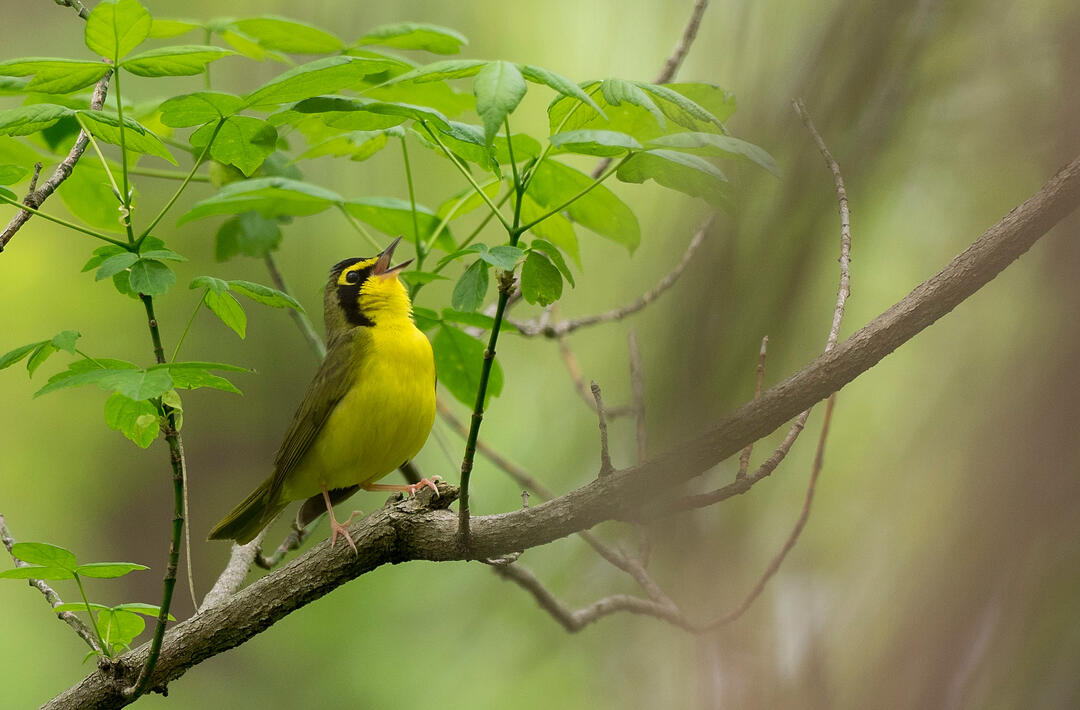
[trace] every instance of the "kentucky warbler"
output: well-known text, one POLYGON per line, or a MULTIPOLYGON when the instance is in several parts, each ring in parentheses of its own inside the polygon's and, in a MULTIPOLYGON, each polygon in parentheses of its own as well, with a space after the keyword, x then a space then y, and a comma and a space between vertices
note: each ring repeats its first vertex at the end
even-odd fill
POLYGON ((340 533, 356 549, 346 527, 353 518, 339 524, 334 515, 332 503, 350 495, 358 486, 368 490, 403 490, 413 493, 421 486, 436 486, 426 479, 415 485, 379 485, 374 483, 419 453, 431 430, 435 413, 435 368, 431 344, 413 322, 411 302, 397 275, 411 260, 390 268, 390 260, 400 237, 375 258, 349 258, 334 265, 323 297, 328 349, 276 455, 273 474, 210 531, 209 539, 232 539, 241 544, 251 541, 290 501, 308 499, 300 514, 313 520, 313 507, 324 503, 329 514, 333 545, 340 533))

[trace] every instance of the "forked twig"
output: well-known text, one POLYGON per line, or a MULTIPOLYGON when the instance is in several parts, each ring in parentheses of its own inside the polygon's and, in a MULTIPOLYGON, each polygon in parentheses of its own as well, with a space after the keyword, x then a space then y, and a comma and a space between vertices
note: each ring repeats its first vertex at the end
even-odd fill
MULTIPOLYGON (((768 337, 766 334, 762 340, 759 352, 754 398, 760 397, 764 375, 767 349, 768 337)), ((740 456, 740 463, 736 476, 736 480, 745 479, 749 465, 754 443, 752 441, 742 452, 740 456)))
POLYGON ((609 450, 606 414, 599 385, 593 380, 590 387, 596 406, 597 415, 600 435, 601 451, 601 464, 598 476, 602 477, 610 474, 614 472, 609 450))

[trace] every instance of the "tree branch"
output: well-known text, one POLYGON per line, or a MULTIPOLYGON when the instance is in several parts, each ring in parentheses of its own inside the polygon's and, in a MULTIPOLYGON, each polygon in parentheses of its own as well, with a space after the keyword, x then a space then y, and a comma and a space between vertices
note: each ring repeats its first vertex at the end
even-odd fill
MULTIPOLYGON (((716 424, 713 428, 639 465, 606 476, 547 503, 506 513, 472 518, 469 557, 492 558, 544 544, 607 520, 641 516, 646 505, 671 495, 672 487, 694 478, 850 382, 985 285, 1080 204, 1080 160, 1079 156, 931 278, 842 343, 716 424)), ((151 683, 154 688, 183 674, 191 666, 246 641, 286 615, 352 579, 383 564, 418 559, 437 561, 462 559, 466 553, 457 542, 457 516, 444 509, 427 509, 433 494, 426 492, 376 512, 351 527, 358 553, 342 546, 334 550, 325 542, 229 598, 226 602, 174 626, 167 634, 151 683)), ((120 658, 121 683, 100 669, 47 704, 47 708, 112 708, 128 703, 118 690, 146 658, 146 645, 120 658)), ((448 505, 453 499, 453 488, 442 483, 437 505, 448 505)), ((750 478, 729 485, 733 496, 750 489, 750 478)))

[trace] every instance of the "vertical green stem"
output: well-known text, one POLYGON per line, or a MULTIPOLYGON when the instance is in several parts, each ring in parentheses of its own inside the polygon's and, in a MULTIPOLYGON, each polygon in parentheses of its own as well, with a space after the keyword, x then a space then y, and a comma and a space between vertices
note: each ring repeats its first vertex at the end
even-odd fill
MULTIPOLYGON (((140 696, 148 690, 159 657, 175 586, 184 521, 183 495, 184 489, 184 461, 182 445, 176 426, 174 410, 161 402, 161 410, 165 420, 165 438, 169 446, 174 498, 174 513, 166 573, 163 580, 163 596, 149 653, 136 685, 124 691, 125 696, 132 698, 140 696)), ((139 294, 145 309, 156 362, 161 364, 166 362, 152 297, 144 294, 139 294)))
MULTIPOLYGON (((210 61, 205 65, 204 74, 204 87, 207 91, 211 89, 210 61)), ((204 29, 204 45, 210 45, 212 38, 212 30, 208 27, 204 29)))
MULTIPOLYGON (((496 347, 507 304, 514 288, 513 270, 499 273, 499 293, 494 320, 487 347, 484 352, 480 380, 461 467, 459 509, 459 534, 463 546, 468 550, 470 542, 469 482, 474 463, 475 454, 478 437, 483 418, 487 387, 496 352, 496 347)), ((508 141, 510 162, 512 171, 516 201, 512 226, 508 227, 509 241, 510 246, 516 246, 523 230, 519 228, 521 205, 524 193, 524 187, 520 179, 514 159, 512 146, 509 138, 511 134, 508 119, 503 119, 508 141)))
POLYGON ((222 118, 217 123, 207 143, 194 163, 191 169, 178 188, 147 227, 143 230, 139 238, 140 243, 151 232, 177 200, 188 185, 207 156, 226 119, 222 118))
POLYGON ((122 176, 122 192, 120 199, 125 210, 124 221, 128 233, 129 243, 134 243, 134 237, 131 227, 131 209, 128 167, 128 158, 126 149, 125 128, 122 102, 121 85, 121 71, 118 66, 114 74, 114 94, 119 122, 119 128, 122 176))
POLYGON ((93 629, 103 655, 107 657, 112 656, 108 646, 102 638, 100 634, 100 630, 94 616, 80 577, 77 573, 72 573, 77 584, 89 617, 90 624, 93 629))
POLYGON ((417 211, 413 180, 405 136, 402 134, 400 138, 411 206, 411 213, 414 232, 414 236, 416 259, 416 270, 422 270, 423 261, 426 255, 424 250, 418 225, 417 211))

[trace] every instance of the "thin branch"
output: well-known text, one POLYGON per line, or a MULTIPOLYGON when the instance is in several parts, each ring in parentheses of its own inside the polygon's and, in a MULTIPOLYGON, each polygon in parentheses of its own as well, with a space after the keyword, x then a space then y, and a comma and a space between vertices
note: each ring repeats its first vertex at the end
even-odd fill
POLYGON ((680 261, 658 284, 631 303, 604 313, 566 320, 540 327, 537 322, 513 322, 523 336, 535 336, 540 335, 550 338, 555 338, 572 332, 580 328, 620 320, 643 309, 665 292, 677 281, 689 263, 695 251, 700 246, 715 217, 710 216, 698 229, 688 245, 680 261))
MULTIPOLYGON (((382 509, 354 524, 351 529, 359 554, 341 545, 334 549, 326 541, 229 598, 225 603, 175 625, 167 634, 151 683, 154 688, 181 676, 190 667, 247 641, 285 616, 347 582, 382 565, 416 559, 439 561, 498 557, 551 542, 607 520, 641 517, 656 498, 670 494, 672 487, 695 478, 856 378, 982 288, 1080 204, 1080 160, 1078 156, 931 278, 837 346, 702 433, 644 462, 591 482, 550 502, 501 514, 473 517, 469 551, 457 544, 458 518, 450 511, 427 509, 429 504, 446 505, 453 501, 454 488, 442 483, 438 500, 426 489, 415 498, 382 509)), ((115 672, 97 670, 44 706, 50 710, 123 707, 131 701, 120 694, 115 672)), ((126 680, 146 660, 146 645, 120 657, 118 665, 126 680)), ((748 478, 730 485, 748 490, 748 478)))
POLYGON ((262 569, 271 570, 282 562, 288 552, 298 549, 308 536, 315 526, 300 527, 294 522, 290 532, 279 545, 271 556, 265 556, 262 552, 261 547, 257 550, 253 562, 262 569))
MULTIPOLYGON (((708 4, 708 0, 696 0, 690 17, 681 36, 671 54, 666 61, 661 71, 653 82, 657 84, 663 84, 672 80, 684 61, 696 37, 705 10, 708 4)), ((595 168, 592 175, 594 178, 601 174, 611 162, 611 158, 606 158, 595 168)))
MULTIPOLYGON (((46 181, 23 200, 23 204, 31 208, 37 208, 70 176, 76 164, 89 144, 89 135, 85 130, 81 130, 73 146, 67 155, 57 166, 54 172, 46 181)), ((20 210, 10 220, 0 236, 0 253, 4 249, 21 227, 31 218, 30 211, 20 210)), ((91 109, 100 110, 104 103, 112 73, 110 69, 95 85, 90 104, 91 109)), ((85 10, 77 0, 71 0, 79 5, 80 17, 85 10)), ((72 3, 61 3, 73 7, 72 3)))
MULTIPOLYGON (((305 313, 292 309, 287 310, 311 349, 317 356, 320 361, 326 356, 326 346, 322 339, 317 333, 311 321, 305 313)), ((268 252, 263 259, 276 289, 284 293, 289 293, 288 287, 272 253, 268 252)))
POLYGON ((75 10, 82 19, 86 20, 89 16, 90 12, 80 0, 54 0, 57 5, 69 7, 75 10))
MULTIPOLYGON (((761 393, 764 375, 768 337, 766 334, 762 340, 759 352, 754 398, 759 397, 761 393)), ((753 442, 741 451, 740 462, 736 476, 736 480, 742 479, 746 477, 753 448, 753 442)))
POLYGON ((220 604, 239 590, 242 586, 252 565, 260 554, 260 548, 269 528, 264 528, 254 539, 243 545, 232 544, 229 561, 211 589, 204 598, 201 605, 197 605, 198 613, 220 604))
POLYGON ((491 561, 490 565, 500 577, 514 582, 530 593, 541 607, 548 612, 569 632, 573 633, 606 616, 622 611, 642 615, 652 616, 679 626, 685 626, 685 618, 675 609, 656 602, 628 595, 614 595, 603 598, 581 609, 571 610, 559 601, 532 572, 518 564, 495 563, 491 561))
POLYGON ((779 551, 774 557, 752 590, 740 605, 730 613, 704 626, 702 630, 711 630, 729 624, 743 615, 760 595, 769 581, 776 573, 787 555, 795 545, 809 517, 817 481, 823 465, 824 450, 836 398, 835 392, 827 401, 823 424, 801 513, 792 531, 779 551))
POLYGON ((637 462, 641 464, 647 457, 647 436, 645 414, 645 402, 643 373, 636 331, 631 329, 628 335, 628 347, 630 378, 633 403, 632 407, 635 417, 635 425, 637 462))
MULTIPOLYGON (((91 649, 100 654, 105 653, 91 629, 73 612, 66 611, 57 613, 57 617, 69 625, 81 639, 89 645, 91 649)), ((0 513, 0 541, 11 555, 15 568, 31 566, 15 556, 13 550, 16 541, 7 526, 4 516, 0 513)), ((29 585, 38 589, 52 608, 62 605, 63 601, 45 580, 35 579, 27 579, 29 585)))
POLYGON ((599 473, 600 476, 606 476, 610 474, 615 470, 611 460, 608 443, 608 432, 607 427, 606 414, 599 385, 593 380, 590 387, 595 402, 600 434, 601 452, 601 465, 599 473))

